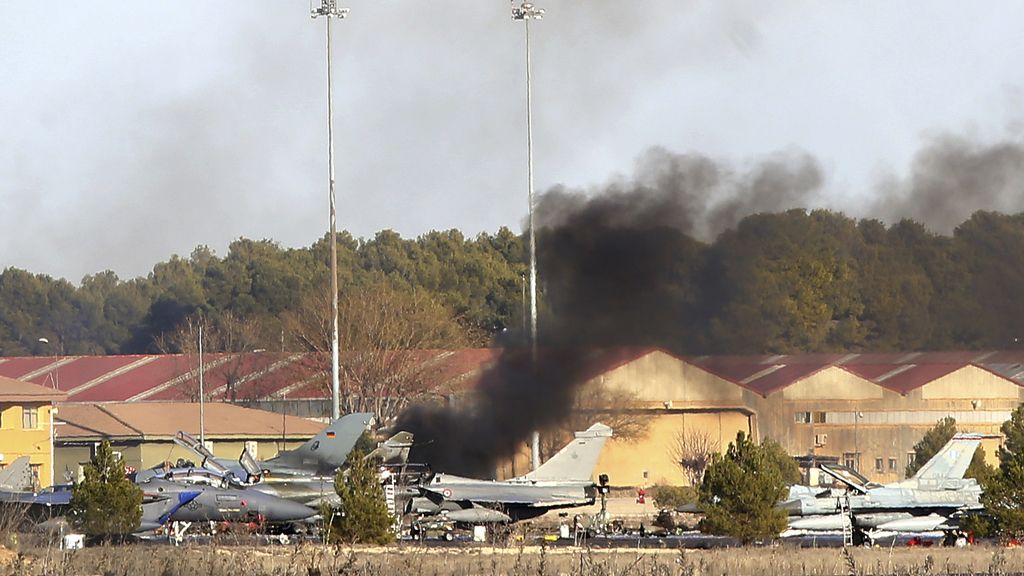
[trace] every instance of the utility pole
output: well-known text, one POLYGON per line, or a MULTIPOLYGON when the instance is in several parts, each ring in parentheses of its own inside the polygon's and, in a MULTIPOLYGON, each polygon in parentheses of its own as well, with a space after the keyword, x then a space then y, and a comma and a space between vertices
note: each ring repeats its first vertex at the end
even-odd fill
POLYGON ((203 334, 202 321, 200 321, 198 327, 198 376, 199 398, 199 430, 200 442, 205 448, 205 421, 204 376, 203 349, 203 334))
POLYGON ((330 286, 332 301, 332 325, 331 342, 332 364, 331 369, 332 419, 338 419, 340 414, 339 336, 338 318, 339 314, 337 259, 335 172, 335 159, 333 117, 333 100, 331 54, 331 18, 344 19, 349 12, 349 8, 338 8, 335 0, 322 0, 320 6, 311 10, 311 18, 325 17, 326 25, 326 46, 327 80, 329 165, 330 245, 330 286))
MULTIPOLYGON (((513 21, 523 21, 525 28, 526 97, 527 111, 528 192, 529 216, 529 250, 530 262, 529 266, 530 284, 530 322, 531 356, 535 368, 538 358, 537 319, 537 276, 534 208, 533 140, 532 125, 532 95, 531 72, 530 21, 542 19, 545 11, 528 2, 523 2, 518 8, 513 4, 511 14, 513 21)), ((539 431, 533 431, 531 441, 531 466, 535 471, 540 465, 540 446, 539 431)))

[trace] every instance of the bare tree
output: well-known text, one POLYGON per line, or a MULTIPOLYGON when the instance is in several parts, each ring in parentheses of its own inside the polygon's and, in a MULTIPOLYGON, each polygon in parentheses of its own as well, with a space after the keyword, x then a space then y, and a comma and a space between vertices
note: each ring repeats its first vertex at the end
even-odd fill
MULTIPOLYGON (((390 422, 412 402, 449 393, 442 389, 444 362, 449 350, 480 344, 449 309, 421 294, 397 289, 384 279, 367 286, 344 289, 340 295, 339 308, 341 412, 372 411, 380 423, 390 422)), ((286 330, 299 348, 312 352, 308 357, 310 371, 319 375, 325 391, 329 393, 330 355, 330 307, 327 293, 308 296, 298 311, 284 317, 286 330)))
MULTIPOLYGON (((180 354, 186 379, 181 383, 181 388, 192 401, 198 401, 198 359, 199 331, 202 327, 204 354, 210 354, 204 360, 206 376, 224 386, 218 395, 229 401, 253 398, 239 398, 238 389, 245 378, 262 371, 258 363, 254 363, 246 354, 262 350, 260 325, 257 320, 239 317, 230 312, 224 312, 213 318, 196 315, 188 318, 173 331, 159 335, 155 343, 158 350, 166 354, 180 354)), ((205 392, 209 396, 214 390, 208 387, 205 392)))
POLYGON ((702 483, 705 471, 710 464, 712 458, 719 450, 718 442, 714 440, 708 432, 703 430, 690 430, 680 429, 672 440, 670 447, 670 453, 672 457, 679 465, 691 486, 698 486, 702 483))
POLYGON ((595 423, 600 422, 612 428, 614 437, 621 440, 638 440, 646 436, 649 425, 649 419, 641 408, 635 393, 625 390, 609 389, 596 382, 591 382, 579 388, 576 393, 573 408, 569 416, 561 421, 556 429, 547 430, 542 434, 541 451, 543 458, 548 458, 562 448, 573 436, 573 432, 584 430, 595 423))

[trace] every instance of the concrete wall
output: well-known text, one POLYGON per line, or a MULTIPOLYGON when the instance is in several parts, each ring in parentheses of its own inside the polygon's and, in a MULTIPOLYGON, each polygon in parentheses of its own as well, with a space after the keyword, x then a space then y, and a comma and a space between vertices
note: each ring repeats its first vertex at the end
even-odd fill
MULTIPOLYGON (((854 462, 863 474, 878 482, 890 482, 903 479, 909 455, 927 430, 944 416, 954 416, 961 431, 998 434, 1001 425, 1020 402, 1021 388, 980 368, 967 366, 903 395, 868 382, 840 368, 830 367, 765 398, 752 394, 749 398, 758 415, 762 436, 776 439, 793 455, 815 454, 833 456, 854 462), (797 422, 799 413, 810 414, 809 422, 797 422)), ((986 457, 992 461, 995 450, 986 445, 986 457)))
POLYGON ((594 474, 604 473, 609 475, 610 483, 615 486, 645 487, 659 484, 682 485, 687 483, 685 476, 676 461, 674 446, 680 433, 706 433, 718 444, 719 452, 723 451, 739 432, 749 433, 750 423, 747 415, 739 412, 727 411, 708 413, 677 410, 668 411, 664 410, 647 415, 647 433, 642 437, 628 440, 613 437, 606 445, 594 474))
POLYGON ((932 381, 919 389, 922 400, 981 400, 979 404, 984 405, 984 400, 1015 399, 1021 398, 1022 388, 986 370, 973 366, 968 366, 932 381))
POLYGON ((636 360, 618 367, 593 380, 591 384, 603 386, 611 390, 627 391, 635 395, 639 402, 658 408, 664 407, 664 402, 671 402, 674 407, 735 405, 743 400, 742 388, 662 351, 654 351, 636 360))
MULTIPOLYGON (((701 430, 720 439, 722 449, 735 438, 736 431, 753 431, 756 438, 774 438, 791 454, 836 456, 842 464, 847 459, 871 479, 886 483, 902 479, 913 447, 940 418, 953 415, 962 431, 999 434, 999 428, 1022 399, 1022 388, 981 368, 966 366, 904 395, 872 383, 840 367, 830 366, 764 397, 664 353, 653 352, 596 378, 592 384, 635 394, 638 409, 647 416, 650 426, 647 436, 633 440, 613 439, 607 446, 597 468, 610 475, 613 485, 637 486, 662 482, 683 483, 683 475, 668 456, 667 446, 687 418, 685 429, 701 430), (697 417, 693 411, 725 410, 720 423, 708 414, 697 417), (753 413, 748 419, 743 410, 753 413)), ((994 464, 998 440, 986 440, 983 444, 987 459, 994 464)))

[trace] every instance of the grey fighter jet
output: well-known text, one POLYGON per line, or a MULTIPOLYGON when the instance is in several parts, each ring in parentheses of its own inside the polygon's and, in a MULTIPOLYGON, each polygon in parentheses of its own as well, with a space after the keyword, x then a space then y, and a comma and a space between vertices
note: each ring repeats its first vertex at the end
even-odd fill
POLYGON ((271 459, 259 461, 244 450, 238 462, 216 458, 201 442, 184 432, 179 432, 175 439, 176 443, 190 450, 202 459, 202 466, 225 474, 231 473, 243 481, 255 481, 261 478, 249 479, 253 475, 261 477, 332 476, 337 469, 342 466, 358 439, 373 423, 373 413, 352 413, 344 416, 330 423, 325 429, 296 449, 283 451, 271 459))
POLYGON ((949 531, 957 529, 956 516, 981 510, 980 497, 982 490, 976 480, 963 478, 983 435, 962 433, 956 435, 910 479, 885 485, 876 484, 847 468, 822 464, 819 468, 846 489, 840 490, 822 490, 804 486, 793 486, 790 490, 790 498, 781 504, 790 514, 789 529, 783 536, 816 531, 853 531, 854 540, 870 540, 903 532, 949 531))
POLYGON ((523 476, 503 481, 480 480, 439 473, 415 487, 422 496, 410 499, 407 512, 440 516, 452 522, 480 524, 487 523, 504 523, 536 517, 552 509, 589 505, 595 503, 596 487, 592 480, 592 475, 605 442, 612 436, 612 429, 598 422, 583 432, 576 432, 573 440, 539 468, 523 476))
MULTIPOLYGON (((274 458, 260 462, 244 450, 236 464, 216 458, 196 439, 180 431, 174 442, 193 451, 202 460, 203 472, 220 476, 233 485, 248 488, 315 508, 325 505, 337 505, 339 501, 334 485, 334 476, 337 469, 341 468, 360 435, 372 424, 373 415, 369 413, 357 413, 347 415, 335 421, 316 436, 295 450, 283 452, 274 458)), ((378 458, 384 465, 399 466, 404 465, 413 442, 412 434, 400 432, 384 442, 366 457, 378 458)), ((196 470, 175 470, 171 474, 195 474, 196 470)), ((158 470, 146 473, 158 476, 166 472, 158 470)))
POLYGON ((138 485, 143 491, 143 516, 139 532, 151 530, 175 521, 184 522, 209 521, 232 522, 258 521, 278 524, 300 521, 316 515, 316 511, 297 503, 251 489, 227 488, 214 485, 152 478, 138 485))

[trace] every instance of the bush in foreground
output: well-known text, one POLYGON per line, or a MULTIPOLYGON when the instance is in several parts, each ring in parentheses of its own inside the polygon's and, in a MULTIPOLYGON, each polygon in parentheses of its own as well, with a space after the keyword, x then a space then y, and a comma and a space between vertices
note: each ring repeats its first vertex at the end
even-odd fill
POLYGON ((348 459, 349 467, 338 473, 335 479, 335 488, 340 498, 340 508, 329 529, 329 540, 333 542, 379 544, 386 544, 395 540, 391 530, 392 519, 387 509, 376 461, 365 458, 365 453, 360 450, 353 450, 348 459))
POLYGON ((786 528, 786 512, 775 505, 785 497, 787 492, 784 476, 788 470, 781 469, 783 465, 772 446, 757 445, 741 431, 724 455, 715 455, 705 474, 699 493, 705 517, 700 524, 700 529, 708 533, 732 536, 745 543, 761 538, 773 538, 786 528))
POLYGON ((115 456, 109 442, 104 440, 99 446, 91 463, 84 467, 84 480, 74 486, 69 511, 69 521, 74 529, 88 536, 101 538, 105 540, 130 534, 140 525, 142 513, 142 492, 125 474, 125 468, 121 458, 115 456))

